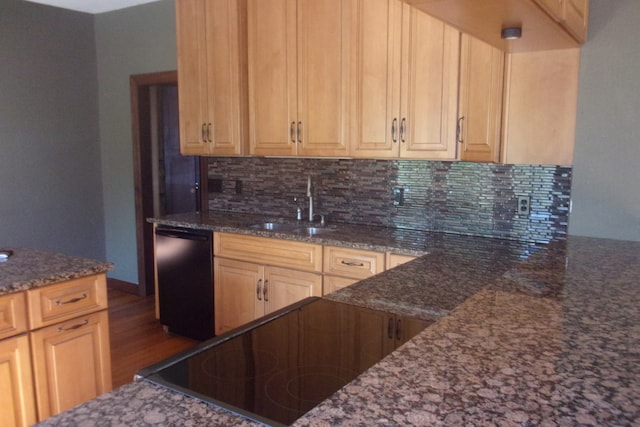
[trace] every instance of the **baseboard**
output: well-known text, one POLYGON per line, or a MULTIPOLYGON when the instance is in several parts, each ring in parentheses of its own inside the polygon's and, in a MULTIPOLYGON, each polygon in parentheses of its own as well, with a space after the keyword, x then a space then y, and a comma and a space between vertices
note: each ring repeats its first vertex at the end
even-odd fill
POLYGON ((139 294, 139 289, 138 285, 128 282, 117 279, 111 278, 107 278, 107 288, 110 289, 120 290, 120 291, 137 295, 139 294))

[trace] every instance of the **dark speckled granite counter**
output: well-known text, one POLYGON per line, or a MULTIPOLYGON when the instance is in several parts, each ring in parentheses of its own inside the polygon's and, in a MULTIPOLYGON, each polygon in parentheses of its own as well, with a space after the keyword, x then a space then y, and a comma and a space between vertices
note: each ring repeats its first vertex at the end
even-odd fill
POLYGON ((13 255, 7 260, 0 263, 0 295, 22 291, 63 281, 105 272, 113 267, 111 263, 28 248, 6 248, 13 251, 13 255))
MULTIPOLYGON (((459 426, 539 426, 640 426, 640 243, 575 237, 543 246, 488 239, 420 233, 425 238, 421 247, 428 255, 332 294, 328 298, 438 321, 294 423, 298 426, 373 425, 459 426)), ((226 426, 255 424, 230 413, 145 382, 134 382, 42 423, 49 426, 140 425, 226 426)), ((353 237, 352 244, 366 244, 367 237, 353 237)))

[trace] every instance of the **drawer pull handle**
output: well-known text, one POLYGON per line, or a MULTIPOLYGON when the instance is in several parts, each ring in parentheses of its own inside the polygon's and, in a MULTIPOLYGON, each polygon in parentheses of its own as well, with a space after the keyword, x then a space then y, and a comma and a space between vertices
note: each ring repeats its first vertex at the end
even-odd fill
POLYGON ((342 260, 341 263, 341 264, 352 267, 364 267, 364 263, 359 262, 347 261, 342 260))
POLYGON ((56 301, 56 304, 57 306, 62 305, 74 303, 78 302, 87 298, 87 294, 86 293, 79 297, 75 298, 65 301, 59 301, 61 300, 56 301))
POLYGON ((80 328, 88 324, 89 322, 86 318, 82 323, 76 324, 67 328, 60 327, 56 330, 59 332, 65 332, 75 330, 80 328))

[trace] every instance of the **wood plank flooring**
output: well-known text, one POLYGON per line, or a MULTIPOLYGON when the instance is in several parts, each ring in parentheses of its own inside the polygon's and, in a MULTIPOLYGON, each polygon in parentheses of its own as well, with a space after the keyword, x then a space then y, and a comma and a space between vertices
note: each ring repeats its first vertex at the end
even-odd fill
POLYGON ((159 322, 155 317, 155 307, 154 296, 142 297, 115 289, 109 288, 108 292, 112 377, 113 389, 125 384, 131 382, 135 373, 140 369, 193 346, 198 342, 187 338, 166 334, 159 322))

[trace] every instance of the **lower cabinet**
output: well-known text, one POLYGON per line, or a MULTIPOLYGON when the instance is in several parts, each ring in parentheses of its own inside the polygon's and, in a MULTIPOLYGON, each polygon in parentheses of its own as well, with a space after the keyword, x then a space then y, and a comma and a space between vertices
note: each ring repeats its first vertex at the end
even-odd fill
POLYGON ((215 322, 216 336, 265 315, 311 296, 320 296, 322 288, 322 275, 285 268, 263 265, 230 259, 214 257, 214 266, 215 322))
POLYGON ((30 334, 33 359, 35 384, 38 407, 38 416, 41 420, 64 411, 111 390, 111 369, 109 353, 109 341, 108 316, 106 311, 101 311, 37 330, 30 334))
POLYGON ((0 296, 0 426, 29 426, 111 390, 111 371, 105 274, 97 274, 11 294, 0 296))
POLYGON ((28 426, 36 423, 36 407, 34 393, 29 342, 27 334, 0 340, 0 426, 28 426))

